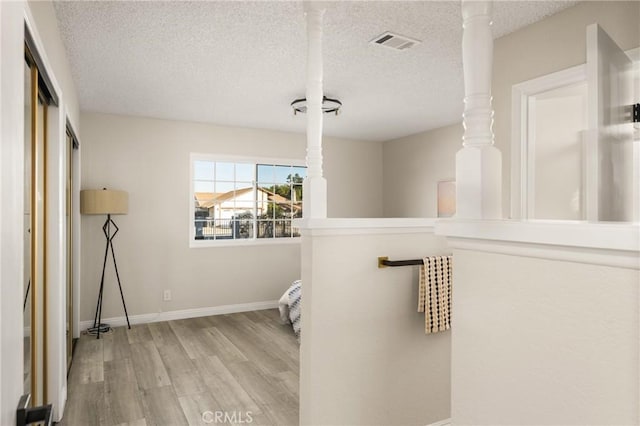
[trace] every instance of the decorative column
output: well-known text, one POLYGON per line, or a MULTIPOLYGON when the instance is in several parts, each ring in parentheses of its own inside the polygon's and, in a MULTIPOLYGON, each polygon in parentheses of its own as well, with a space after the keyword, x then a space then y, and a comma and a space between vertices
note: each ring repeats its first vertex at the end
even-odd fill
POLYGON ((456 180, 457 184, 456 209, 456 218, 469 219, 500 219, 502 215, 502 168, 501 153, 494 145, 494 137, 492 129, 493 115, 491 89, 493 54, 493 39, 491 29, 492 1, 462 0, 463 36, 462 47, 465 91, 464 125, 463 148, 456 154, 456 180))
POLYGON ((323 114, 322 110, 323 88, 322 38, 323 28, 323 16, 326 9, 323 3, 312 1, 304 1, 304 9, 307 25, 307 85, 306 89, 307 109, 307 176, 303 183, 303 217, 308 218, 327 218, 327 185, 326 180, 323 176, 322 138, 323 126, 323 114))

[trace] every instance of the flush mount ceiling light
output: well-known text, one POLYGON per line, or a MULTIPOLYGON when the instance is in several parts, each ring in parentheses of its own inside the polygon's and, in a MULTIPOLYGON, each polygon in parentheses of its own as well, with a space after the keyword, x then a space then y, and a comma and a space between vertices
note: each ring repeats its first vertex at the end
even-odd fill
MULTIPOLYGON (((323 113, 335 113, 337 116, 342 105, 342 104, 339 100, 330 98, 323 96, 322 105, 322 109, 323 113)), ((291 108, 292 106, 295 115, 298 113, 307 113, 307 102, 306 98, 295 99, 291 104, 291 108)))

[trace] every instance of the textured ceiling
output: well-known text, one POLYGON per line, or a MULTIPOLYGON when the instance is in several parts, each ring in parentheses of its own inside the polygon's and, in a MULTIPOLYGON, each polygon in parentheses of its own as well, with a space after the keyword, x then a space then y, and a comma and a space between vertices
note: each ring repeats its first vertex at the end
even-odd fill
MULTIPOLYGON (((213 123, 223 125, 305 132, 305 115, 293 116, 289 103, 305 94, 306 34, 302 3, 289 1, 141 2, 114 2, 56 1, 55 8, 83 111, 101 112, 213 123)), ((461 55, 461 14, 459 1, 342 1, 328 3, 324 29, 324 91, 327 96, 340 98, 344 106, 340 116, 325 115, 325 135, 367 140, 388 140, 461 121, 463 86, 461 55), (406 51, 397 51, 367 43, 385 30, 421 40, 421 44, 406 51)), ((499 37, 548 16, 576 3, 572 1, 499 1, 494 4, 494 37, 499 37)))

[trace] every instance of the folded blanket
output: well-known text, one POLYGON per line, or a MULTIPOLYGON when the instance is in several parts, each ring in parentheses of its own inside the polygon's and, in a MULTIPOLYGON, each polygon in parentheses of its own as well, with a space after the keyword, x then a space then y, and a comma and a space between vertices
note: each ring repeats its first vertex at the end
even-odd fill
POLYGON ((298 340, 300 340, 300 331, 301 325, 300 321, 301 311, 301 280, 296 280, 291 285, 284 293, 280 299, 278 305, 280 313, 280 317, 282 324, 286 324, 291 323, 298 340))
POLYGON ((289 318, 292 324, 296 336, 300 339, 300 332, 301 324, 300 320, 301 314, 301 299, 302 295, 301 284, 301 280, 296 280, 290 287, 288 291, 289 318))
POLYGON ((289 290, 287 289, 283 294, 278 303, 278 307, 280 315, 280 322, 283 324, 290 324, 289 313, 289 290))

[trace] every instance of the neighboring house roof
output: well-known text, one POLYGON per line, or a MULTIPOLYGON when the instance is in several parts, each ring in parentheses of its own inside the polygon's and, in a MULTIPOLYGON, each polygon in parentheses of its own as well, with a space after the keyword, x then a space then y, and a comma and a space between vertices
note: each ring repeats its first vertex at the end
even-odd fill
POLYGON ((243 188, 229 191, 225 193, 219 194, 214 200, 212 205, 220 204, 224 202, 232 199, 239 196, 252 191, 254 189, 251 187, 246 187, 248 188, 243 188))
MULTIPOLYGON (((254 187, 248 187, 230 191, 223 193, 197 192, 193 194, 200 208, 211 208, 217 205, 219 205, 236 197, 252 191, 254 187)), ((292 201, 280 195, 266 189, 262 187, 258 187, 257 190, 267 194, 268 200, 284 206, 289 206, 292 201)), ((293 210, 301 210, 301 206, 298 203, 293 205, 293 210)))
POLYGON ((195 192, 194 195, 195 200, 198 204, 197 207, 205 208, 209 208, 214 205, 214 201, 217 197, 221 195, 221 193, 201 192, 195 192))
POLYGON ((204 208, 211 208, 224 202, 234 198, 238 196, 252 191, 254 189, 251 187, 243 188, 229 191, 225 193, 199 192, 195 192, 194 195, 195 200, 198 204, 197 203, 197 207, 204 208))

